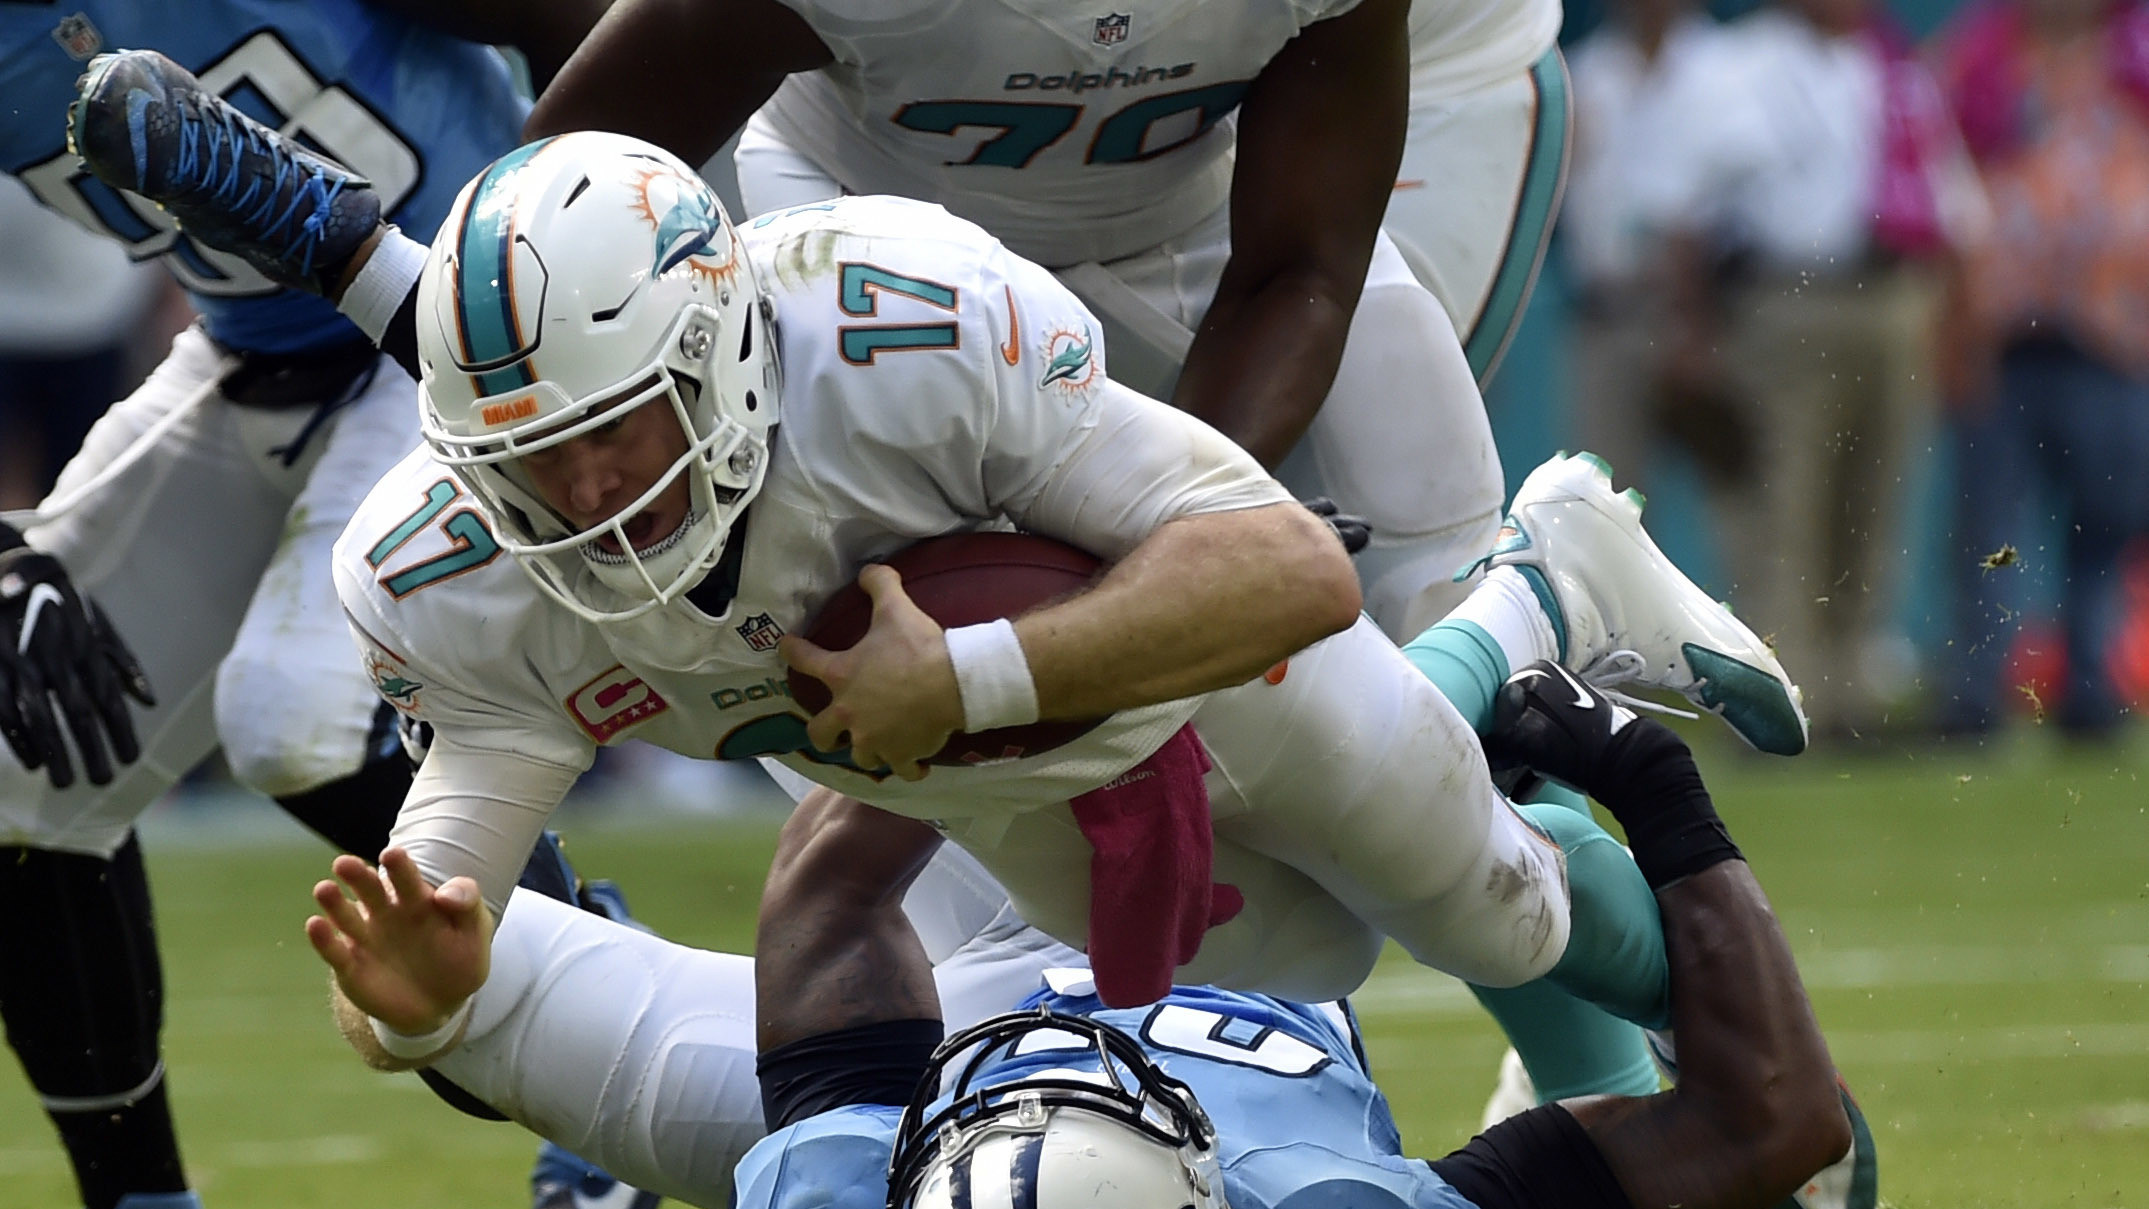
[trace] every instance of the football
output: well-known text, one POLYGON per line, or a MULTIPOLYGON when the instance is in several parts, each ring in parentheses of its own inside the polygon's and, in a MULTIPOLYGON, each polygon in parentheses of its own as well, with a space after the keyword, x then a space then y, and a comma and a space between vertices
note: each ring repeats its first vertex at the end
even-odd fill
MULTIPOLYGON (((946 629, 1016 616, 1087 586, 1103 566, 1095 556, 1053 539, 1020 533, 978 532, 927 539, 882 560, 901 575, 905 592, 927 614, 946 629)), ((1045 722, 953 735, 946 746, 926 762, 933 764, 977 764, 1034 755, 1062 746, 1095 728, 1103 719, 1045 722)), ((847 649, 863 638, 871 618, 871 600, 854 582, 834 594, 813 619, 802 636, 830 651, 847 649)), ((831 694, 822 682, 794 669, 787 675, 792 695, 800 706, 815 714, 827 705, 831 694)))

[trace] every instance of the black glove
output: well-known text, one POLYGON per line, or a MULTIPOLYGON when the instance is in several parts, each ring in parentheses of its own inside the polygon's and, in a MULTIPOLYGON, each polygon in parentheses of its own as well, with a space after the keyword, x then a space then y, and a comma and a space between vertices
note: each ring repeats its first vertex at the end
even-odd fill
POLYGON ((99 607, 77 592, 58 560, 33 548, 22 546, 0 552, 0 732, 26 768, 44 767, 54 788, 69 788, 76 776, 59 725, 63 718, 91 782, 102 786, 113 778, 113 765, 105 745, 122 765, 139 757, 139 745, 125 697, 153 707, 154 695, 138 663, 99 607))
POLYGON ((1341 512, 1335 502, 1327 497, 1313 497, 1300 502, 1310 511, 1328 523, 1342 542, 1347 553, 1355 555, 1366 547, 1372 534, 1372 527, 1365 518, 1341 512))

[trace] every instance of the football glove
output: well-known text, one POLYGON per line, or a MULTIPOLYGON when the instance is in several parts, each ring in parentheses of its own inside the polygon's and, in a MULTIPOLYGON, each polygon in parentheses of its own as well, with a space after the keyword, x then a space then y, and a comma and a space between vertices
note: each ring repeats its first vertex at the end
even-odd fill
POLYGON ((74 783, 75 772, 61 728, 63 720, 91 783, 102 785, 113 779, 113 760, 129 764, 141 754, 126 697, 153 707, 154 695, 140 665, 100 608, 77 591, 57 559, 25 545, 0 552, 0 733, 27 769, 44 768, 54 788, 65 789, 74 783))
POLYGON ((1328 523, 1342 542, 1348 554, 1355 555, 1366 547, 1372 534, 1372 527, 1365 518, 1342 512, 1333 500, 1323 495, 1302 500, 1303 506, 1328 523))

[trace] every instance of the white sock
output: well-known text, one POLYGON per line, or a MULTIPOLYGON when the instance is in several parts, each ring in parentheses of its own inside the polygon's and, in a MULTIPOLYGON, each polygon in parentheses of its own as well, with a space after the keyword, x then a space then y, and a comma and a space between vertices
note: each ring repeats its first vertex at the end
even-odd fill
POLYGON ((380 342, 389 324, 420 276, 428 253, 427 246, 405 236, 392 224, 345 291, 338 305, 339 310, 373 341, 380 342))
POLYGON ((1501 648, 1511 673, 1539 660, 1557 660, 1560 655, 1554 624, 1527 579, 1513 567, 1492 568, 1467 598, 1449 614, 1447 619, 1471 622, 1488 633, 1501 648))

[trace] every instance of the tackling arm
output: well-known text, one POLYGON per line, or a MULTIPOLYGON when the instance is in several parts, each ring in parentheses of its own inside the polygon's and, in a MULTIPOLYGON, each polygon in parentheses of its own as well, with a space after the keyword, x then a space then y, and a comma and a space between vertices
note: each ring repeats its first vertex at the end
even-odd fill
POLYGON ((1240 109, 1231 204, 1232 249, 1210 306, 1188 353, 1172 402, 1228 434, 1267 467, 1274 468, 1304 434, 1331 386, 1395 179, 1408 118, 1407 0, 1366 0, 1350 13, 1311 25, 1279 52, 1252 83, 1240 109))
POLYGON ((880 1022, 939 1018, 940 1010, 929 961, 901 906, 904 894, 940 844, 940 836, 924 824, 887 813, 819 787, 802 798, 782 832, 763 893, 756 939, 757 1041, 762 1052, 814 1035, 880 1022))
POLYGON ((802 18, 775 0, 618 0, 539 98, 523 131, 531 139, 578 129, 601 129, 634 135, 664 147, 693 165, 709 160, 791 72, 811 70, 834 61, 830 51, 802 18), (647 99, 654 80, 673 93, 664 104, 650 104, 647 99))
POLYGON ((1586 1130, 1635 1206, 1761 1207, 1776 1204, 1816 1171, 1839 1159, 1852 1142, 1838 1099, 1833 1067, 1786 943, 1766 898, 1745 862, 1731 859, 1658 890, 1670 964, 1673 1019, 1678 1044, 1679 1078, 1675 1089, 1646 1098, 1611 1097, 1567 1102, 1566 1108, 1586 1130))

